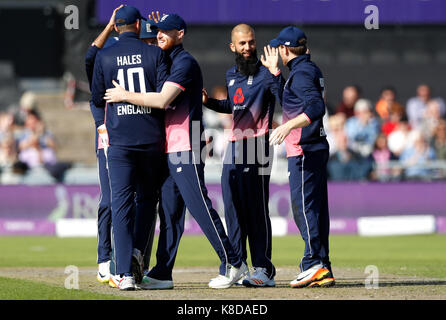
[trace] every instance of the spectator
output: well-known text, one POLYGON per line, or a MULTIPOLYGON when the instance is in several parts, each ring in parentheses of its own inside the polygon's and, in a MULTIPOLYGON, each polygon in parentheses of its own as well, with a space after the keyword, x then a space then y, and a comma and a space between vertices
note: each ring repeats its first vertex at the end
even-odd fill
POLYGON ((56 152, 56 143, 52 134, 46 130, 38 112, 34 109, 29 111, 25 120, 25 129, 21 138, 19 141, 19 160, 27 165, 31 169, 41 166, 45 168, 58 182, 62 182, 66 170, 71 167, 71 163, 59 162, 57 161, 56 152))
POLYGON ((388 139, 388 144, 389 150, 393 153, 398 157, 400 156, 404 149, 405 149, 412 145, 413 143, 414 132, 412 131, 408 122, 403 118, 397 125, 393 131, 389 134, 388 139))
POLYGON ((373 163, 370 157, 365 158, 348 147, 348 140, 345 133, 339 133, 336 137, 337 150, 334 154, 330 156, 327 168, 330 180, 337 181, 367 180, 372 170, 373 163))
POLYGON ((350 85, 350 86, 345 87, 343 91, 342 100, 338 105, 336 108, 336 113, 344 113, 347 119, 353 116, 354 116, 354 107, 356 103, 360 97, 360 89, 358 86, 354 85, 350 85))
POLYGON ((1 141, 6 137, 14 133, 14 118, 12 114, 10 113, 0 113, 0 141, 1 141))
POLYGON ((37 109, 37 102, 36 95, 30 91, 26 91, 21 97, 19 102, 19 106, 15 106, 12 110, 14 113, 14 123, 19 126, 23 126, 27 117, 29 112, 32 111, 36 111, 37 109))
POLYGON ((45 127, 40 117, 39 113, 35 110, 30 110, 25 120, 25 129, 22 135, 19 140, 19 152, 35 145, 35 140, 37 137, 40 147, 45 148, 53 149, 55 151, 56 144, 54 139, 51 133, 45 129, 45 127))
POLYGON ((410 180, 417 179, 425 179, 430 177, 433 171, 425 166, 428 162, 436 159, 435 150, 431 147, 430 147, 423 134, 419 131, 415 131, 414 134, 415 136, 413 145, 406 148, 402 153, 400 157, 400 162, 405 168, 405 177, 410 180))
POLYGON ((373 180, 384 181, 394 180, 396 178, 400 176, 401 172, 398 168, 393 168, 391 165, 391 161, 395 161, 399 159, 389 150, 387 143, 387 138, 382 132, 377 138, 372 155, 375 164, 375 168, 372 175, 373 180))
POLYGON ((440 103, 438 99, 432 99, 427 102, 425 112, 420 126, 420 130, 424 135, 427 140, 431 143, 433 141, 436 128, 441 120, 442 120, 441 115, 441 107, 440 103))
POLYGON ((370 101, 365 99, 359 99, 356 103, 354 109, 355 115, 346 121, 346 131, 350 149, 360 154, 364 157, 368 157, 372 153, 375 142, 380 130, 380 124, 372 112, 372 106, 370 101))
POLYGON ((330 155, 334 154, 337 150, 337 147, 336 142, 338 138, 338 135, 342 134, 346 134, 344 132, 346 117, 344 113, 338 113, 333 115, 328 118, 327 124, 324 123, 324 128, 326 129, 327 139, 328 142, 330 147, 330 155))
POLYGON ((42 145, 40 142, 40 138, 38 134, 33 133, 27 138, 26 143, 26 147, 23 143, 20 153, 19 151, 19 160, 27 164, 30 169, 47 164, 56 164, 57 160, 56 155, 53 149, 42 145))
POLYGON ((385 87, 381 92, 380 98, 376 105, 376 112, 379 116, 383 122, 389 121, 391 112, 398 113, 402 114, 404 111, 404 107, 400 103, 396 102, 396 90, 392 87, 385 87))
MULTIPOLYGON (((407 103, 406 110, 410 125, 414 129, 418 129, 422 122, 423 118, 425 114, 426 106, 429 100, 431 100, 431 88, 427 85, 423 84, 417 87, 417 96, 409 99, 407 103)), ((440 113, 443 118, 446 113, 446 107, 444 101, 440 98, 436 98, 440 106, 440 113)))
POLYGON ((433 142, 433 146, 438 160, 446 160, 446 120, 440 120, 435 130, 434 138, 433 142))
POLYGON ((391 107, 388 120, 383 123, 381 127, 381 132, 387 137, 395 130, 396 130, 402 120, 407 122, 407 117, 405 116, 404 109, 400 109, 399 107, 391 107))
POLYGON ((0 141, 0 165, 1 171, 6 168, 12 168, 14 164, 17 160, 17 153, 16 142, 11 132, 9 135, 4 135, 2 139, 0 141))

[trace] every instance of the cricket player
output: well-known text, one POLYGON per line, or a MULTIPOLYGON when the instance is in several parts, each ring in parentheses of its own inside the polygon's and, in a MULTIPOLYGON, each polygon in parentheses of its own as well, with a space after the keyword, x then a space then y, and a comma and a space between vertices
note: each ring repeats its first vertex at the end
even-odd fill
POLYGON ((208 98, 207 92, 203 89, 203 104, 214 111, 232 114, 233 120, 231 134, 224 158, 221 181, 225 212, 225 219, 230 240, 232 245, 245 262, 247 258, 246 243, 248 238, 253 272, 241 281, 245 286, 264 287, 270 287, 275 286, 275 269, 271 259, 272 249, 271 224, 268 207, 270 172, 273 155, 269 147, 269 131, 272 127, 272 120, 276 99, 283 88, 284 80, 278 67, 278 54, 275 48, 267 49, 276 53, 266 55, 268 61, 262 54, 262 63, 257 57, 255 33, 249 25, 239 24, 232 29, 230 48, 235 54, 236 65, 230 68, 226 74, 226 84, 228 95, 227 100, 219 100, 208 98))
MULTIPOLYGON (((156 215, 153 216, 151 220, 148 221, 149 216, 138 210, 138 202, 136 203, 137 209, 137 214, 135 224, 135 234, 143 236, 147 236, 146 244, 145 249, 143 252, 143 269, 144 276, 141 283, 146 283, 148 280, 147 275, 149 270, 152 249, 155 232, 156 220, 156 215)), ((139 38, 148 45, 157 45, 157 35, 158 31, 154 24, 154 20, 141 20, 141 28, 139 38)), ((144 239, 140 240, 144 242, 144 239)))
POLYGON ((289 178, 293 215, 305 244, 305 252, 300 264, 300 272, 294 280, 289 283, 292 288, 312 287, 324 287, 334 285, 335 281, 331 269, 331 264, 329 258, 329 217, 327 187, 327 163, 329 155, 329 147, 323 125, 322 119, 325 113, 324 92, 324 79, 320 70, 311 60, 307 50, 307 38, 303 31, 294 26, 288 26, 282 30, 276 38, 270 41, 270 46, 278 48, 283 63, 291 70, 282 94, 283 124, 274 130, 270 137, 270 144, 280 144, 285 141, 288 163, 289 178))
POLYGON ((162 17, 156 24, 159 30, 158 35, 158 45, 169 55, 172 64, 170 74, 159 93, 139 93, 126 90, 114 82, 115 88, 108 89, 104 99, 108 102, 125 101, 139 105, 144 105, 152 108, 165 110, 166 150, 168 161, 169 175, 162 187, 162 205, 164 213, 160 218, 160 232, 157 253, 157 264, 149 273, 149 283, 140 286, 144 289, 173 289, 172 272, 180 239, 183 232, 185 206, 198 223, 221 260, 220 275, 209 282, 209 287, 218 289, 230 287, 248 271, 247 267, 235 252, 230 243, 218 214, 212 207, 204 181, 204 162, 200 154, 204 146, 202 116, 202 94, 203 82, 200 67, 194 58, 184 50, 182 43, 187 29, 184 20, 176 14, 169 14, 162 17))
POLYGON ((109 140, 109 146, 106 153, 111 193, 113 234, 115 243, 116 271, 120 278, 118 288, 122 290, 135 290, 135 282, 142 281, 142 254, 145 244, 137 234, 133 240, 135 219, 134 206, 134 193, 137 192, 138 201, 145 204, 149 222, 156 213, 156 204, 159 196, 158 191, 164 175, 165 161, 163 154, 165 142, 164 125, 164 112, 143 106, 124 103, 105 103, 103 98, 107 87, 113 86, 112 80, 117 79, 122 86, 133 92, 155 92, 159 90, 167 77, 168 67, 164 54, 158 47, 148 45, 139 40, 141 14, 134 6, 124 6, 115 12, 114 27, 119 34, 119 41, 114 45, 99 52, 95 61, 92 86, 92 101, 97 108, 105 108, 105 125, 109 140))
MULTIPOLYGON (((108 148, 108 144, 106 134, 104 138, 105 131, 104 120, 105 113, 103 108, 97 108, 91 99, 90 108, 95 122, 96 132, 96 142, 95 142, 99 174, 100 192, 100 198, 98 208, 98 232, 97 261, 98 265, 97 280, 102 283, 109 283, 111 276, 110 268, 112 247, 111 226, 111 204, 108 172, 106 164, 105 150, 108 148), (103 140, 98 134, 98 130, 102 132, 103 140)), ((115 13, 121 6, 114 10, 109 22, 101 34, 95 40, 87 51, 85 59, 86 72, 90 87, 92 82, 94 64, 97 53, 102 49, 110 46, 117 42, 117 38, 108 38, 113 30, 115 13)))

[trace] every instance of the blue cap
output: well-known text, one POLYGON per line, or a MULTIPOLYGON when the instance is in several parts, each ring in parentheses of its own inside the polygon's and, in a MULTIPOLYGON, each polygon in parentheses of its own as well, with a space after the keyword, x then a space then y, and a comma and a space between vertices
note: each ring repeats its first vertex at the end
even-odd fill
POLYGON ((110 37, 112 38, 108 38, 104 45, 104 49, 109 47, 113 45, 120 40, 119 39, 118 37, 110 37))
POLYGON ((180 30, 184 30, 185 34, 187 29, 185 21, 178 15, 176 14, 166 14, 168 15, 164 15, 156 25, 158 29, 165 30, 174 30, 172 29, 180 30))
POLYGON ((270 41, 270 46, 273 47, 277 47, 280 45, 282 45, 290 47, 296 47, 300 46, 299 41, 303 39, 307 39, 307 38, 304 32, 300 29, 294 26, 288 26, 282 30, 276 38, 270 41))
POLYGON ((142 21, 141 24, 140 39, 147 39, 156 38, 157 36, 158 30, 156 26, 154 21, 149 19, 146 21, 142 21))
POLYGON ((142 20, 146 20, 147 19, 143 17, 138 9, 132 6, 124 6, 117 11, 115 17, 115 25, 117 26, 134 24, 136 21, 142 19, 142 20))

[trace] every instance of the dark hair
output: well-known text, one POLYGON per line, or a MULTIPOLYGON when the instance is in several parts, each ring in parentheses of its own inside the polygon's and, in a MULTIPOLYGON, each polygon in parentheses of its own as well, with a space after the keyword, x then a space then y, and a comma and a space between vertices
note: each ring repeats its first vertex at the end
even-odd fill
POLYGON ((356 84, 350 84, 346 86, 345 85, 344 89, 350 87, 355 89, 359 97, 360 96, 362 95, 362 90, 360 86, 356 84))
POLYGON ((392 86, 386 86, 381 89, 381 94, 385 91, 392 91, 395 95, 395 97, 397 93, 395 88, 392 86))
POLYGON ((35 117, 39 120, 41 120, 41 117, 39 112, 35 109, 32 109, 28 111, 28 115, 34 116, 35 117))
POLYGON ((300 45, 296 47, 287 47, 290 52, 294 54, 299 56, 305 54, 307 50, 307 40, 308 39, 304 38, 298 41, 300 45))

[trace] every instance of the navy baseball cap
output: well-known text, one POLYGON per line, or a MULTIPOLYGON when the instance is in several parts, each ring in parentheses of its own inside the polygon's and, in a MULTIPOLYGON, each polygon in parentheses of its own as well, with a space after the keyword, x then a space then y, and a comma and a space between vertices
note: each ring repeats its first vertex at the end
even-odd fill
POLYGON ((294 26, 288 26, 282 30, 276 38, 270 41, 270 46, 273 47, 277 47, 281 45, 292 47, 296 47, 300 46, 299 41, 303 39, 307 39, 307 38, 304 32, 300 29, 294 26))
POLYGON ((174 29, 179 30, 184 30, 185 34, 186 33, 187 27, 185 22, 179 15, 175 14, 166 14, 168 15, 164 15, 156 25, 158 29, 165 30, 172 30, 174 29))
POLYGON ((152 20, 147 19, 149 20, 143 21, 141 22, 140 39, 148 39, 155 38, 157 37, 158 29, 155 25, 155 22, 152 20))
POLYGON ((117 11, 115 17, 115 25, 117 26, 134 24, 136 21, 142 19, 142 20, 146 20, 147 19, 143 17, 138 9, 132 6, 124 6, 117 11))

